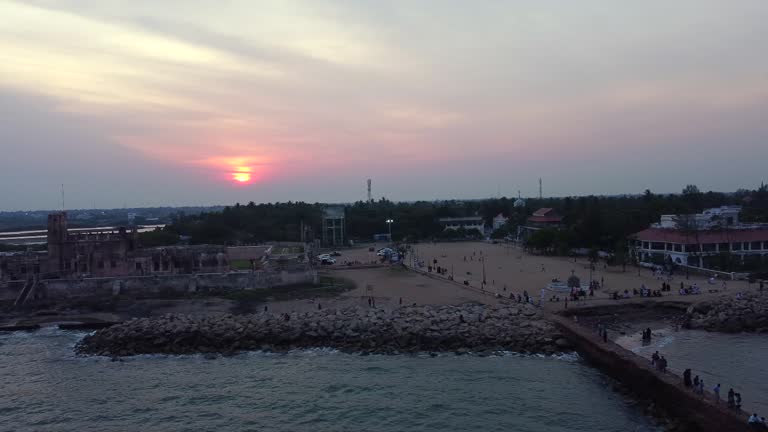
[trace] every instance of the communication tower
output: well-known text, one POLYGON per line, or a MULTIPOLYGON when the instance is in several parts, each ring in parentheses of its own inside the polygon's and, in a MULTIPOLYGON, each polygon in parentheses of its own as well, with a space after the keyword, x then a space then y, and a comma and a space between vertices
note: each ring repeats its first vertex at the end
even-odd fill
POLYGON ((367 201, 369 202, 373 202, 372 191, 372 181, 373 180, 369 179, 367 181, 367 201))
POLYGON ((542 185, 542 180, 543 179, 539 178, 539 199, 541 200, 543 198, 542 185))

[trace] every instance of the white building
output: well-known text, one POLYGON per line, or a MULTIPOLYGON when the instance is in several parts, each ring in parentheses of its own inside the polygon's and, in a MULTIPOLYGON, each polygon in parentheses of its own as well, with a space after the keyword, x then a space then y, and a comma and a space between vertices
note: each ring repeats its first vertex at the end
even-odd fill
POLYGON ((492 223, 493 229, 494 231, 499 229, 505 226, 509 220, 510 219, 506 217, 501 213, 500 213, 494 217, 492 223))
POLYGON ((469 217, 455 217, 439 218, 438 221, 444 228, 444 230, 457 230, 461 228, 468 230, 477 230, 481 235, 485 235, 485 225, 481 216, 471 216, 469 217))
POLYGON ((662 215, 659 222, 647 229, 634 234, 630 243, 630 252, 640 263, 659 264, 671 263, 715 270, 723 270, 725 265, 731 267, 735 264, 746 269, 757 268, 768 264, 768 224, 744 224, 739 221, 740 207, 722 207, 706 210, 700 214, 684 215, 662 215))
POLYGON ((721 206, 723 207, 707 209, 699 214, 675 215, 661 215, 660 222, 652 225, 652 227, 657 228, 671 229, 706 230, 736 226, 740 226, 739 217, 741 210, 741 206, 721 206))

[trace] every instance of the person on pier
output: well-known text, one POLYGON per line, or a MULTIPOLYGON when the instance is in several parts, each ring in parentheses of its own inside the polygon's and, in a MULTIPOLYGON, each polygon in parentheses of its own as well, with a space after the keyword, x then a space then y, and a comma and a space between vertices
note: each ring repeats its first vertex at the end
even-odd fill
POLYGON ((686 388, 690 388, 692 387, 691 376, 691 369, 689 368, 684 370, 683 376, 684 384, 686 388))

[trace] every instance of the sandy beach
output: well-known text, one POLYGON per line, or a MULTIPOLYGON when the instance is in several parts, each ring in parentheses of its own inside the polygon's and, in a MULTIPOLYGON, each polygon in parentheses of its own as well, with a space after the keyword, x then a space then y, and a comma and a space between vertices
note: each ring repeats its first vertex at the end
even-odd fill
MULTIPOLYGON (((572 258, 532 255, 514 246, 484 242, 458 242, 454 243, 422 243, 412 245, 413 254, 425 265, 420 270, 427 271, 426 265, 439 266, 448 270, 446 276, 439 276, 433 271, 430 277, 406 274, 381 269, 335 270, 331 272, 355 281, 359 286, 344 296, 361 296, 372 295, 386 299, 397 299, 401 297, 417 303, 447 304, 465 301, 494 302, 496 295, 507 297, 511 294, 522 294, 526 291, 537 300, 541 295, 541 290, 555 278, 564 282, 573 273, 585 284, 590 278, 589 261, 585 258, 572 258), (484 271, 486 284, 480 293, 484 271), (455 283, 447 280, 451 274, 455 283), (370 295, 365 286, 371 286, 370 295), (463 286, 465 280, 469 286, 463 286)), ((615 304, 616 300, 609 299, 609 292, 639 289, 643 284, 650 289, 660 289, 663 281, 657 279, 651 270, 627 265, 624 272, 621 266, 607 266, 600 260, 590 276, 603 284, 593 298, 583 302, 587 305, 615 304)), ((702 275, 679 273, 671 278, 672 291, 663 293, 662 298, 641 298, 642 301, 683 301, 692 303, 714 298, 724 294, 736 295, 739 291, 755 290, 756 286, 749 287, 746 281, 726 281, 726 290, 722 291, 722 280, 710 285, 702 275), (677 293, 682 281, 686 286, 697 284, 703 291, 701 295, 681 296, 677 293), (710 289, 719 292, 708 293, 710 289)), ((356 260, 362 262, 369 262, 376 259, 375 253, 366 248, 343 250, 339 262, 356 260)), ((544 304, 545 309, 564 309, 564 302, 556 303, 548 301, 552 293, 547 292, 544 304)), ((413 264, 413 258, 407 257, 405 262, 410 268, 413 264)), ((384 245, 376 245, 375 250, 384 245)))

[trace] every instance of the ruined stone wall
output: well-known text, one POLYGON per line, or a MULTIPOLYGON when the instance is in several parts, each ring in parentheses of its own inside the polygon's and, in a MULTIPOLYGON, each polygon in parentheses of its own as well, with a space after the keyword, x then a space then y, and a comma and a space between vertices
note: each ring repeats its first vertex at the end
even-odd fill
POLYGON ((226 253, 230 261, 235 260, 261 260, 270 248, 272 246, 235 246, 226 248, 226 253))
MULTIPOLYGON (((281 272, 258 271, 254 272, 240 272, 153 276, 135 276, 111 278, 89 278, 78 280, 66 279, 40 280, 39 291, 46 299, 62 299, 80 297, 97 297, 110 296, 119 294, 136 297, 164 295, 180 295, 184 293, 215 290, 267 289, 271 287, 316 282, 317 274, 314 269, 306 268, 301 271, 281 272)), ((23 286, 23 282, 18 288, 9 284, 0 287, 0 299, 14 299, 23 286)))
POLYGON ((23 289, 25 285, 26 281, 21 280, 19 281, 14 281, 6 282, 0 285, 0 301, 13 301, 17 298, 19 294, 23 289))

